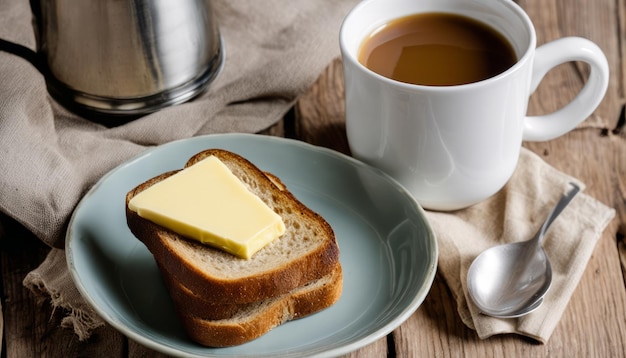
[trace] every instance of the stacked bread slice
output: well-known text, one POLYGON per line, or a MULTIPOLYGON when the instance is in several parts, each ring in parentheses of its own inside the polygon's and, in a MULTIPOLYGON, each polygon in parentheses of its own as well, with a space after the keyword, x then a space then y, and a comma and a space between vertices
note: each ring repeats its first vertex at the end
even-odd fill
POLYGON ((133 234, 144 243, 154 256, 181 322, 191 339, 203 345, 217 347, 238 345, 259 337, 278 325, 319 311, 332 305, 339 299, 342 289, 342 271, 339 259, 339 249, 332 228, 322 217, 308 208, 295 198, 278 178, 262 171, 241 156, 225 150, 211 149, 197 154, 187 161, 186 168, 211 155, 216 156, 254 193, 258 196, 273 210, 280 215, 286 227, 285 233, 253 255, 250 259, 243 259, 223 251, 183 237, 140 216, 128 208, 129 200, 143 190, 175 173, 168 172, 148 180, 130 191, 126 198, 126 213, 128 226, 133 234))

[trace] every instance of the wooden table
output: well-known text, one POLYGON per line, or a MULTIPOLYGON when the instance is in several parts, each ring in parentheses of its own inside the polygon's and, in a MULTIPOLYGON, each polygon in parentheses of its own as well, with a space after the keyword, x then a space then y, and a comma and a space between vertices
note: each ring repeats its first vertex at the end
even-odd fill
MULTIPOLYGON (((349 355, 374 357, 389 356, 414 357, 503 356, 626 357, 626 167, 626 120, 623 113, 626 65, 623 57, 626 52, 623 36, 626 32, 626 2, 622 0, 520 0, 520 5, 527 10, 537 29, 539 44, 564 36, 584 36, 596 42, 606 53, 612 73, 607 95, 599 109, 576 130, 561 138, 549 142, 523 144, 556 168, 580 179, 588 185, 585 192, 617 210, 617 216, 603 233, 585 272, 548 344, 543 345, 515 336, 499 336, 482 341, 459 320, 452 297, 441 276, 437 276, 431 291, 423 304, 405 323, 386 337, 349 355)), ((59 328, 64 312, 54 312, 47 301, 41 302, 22 286, 23 277, 44 259, 48 249, 18 225, 4 218, 0 255, 4 320, 5 325, 3 357, 73 357, 77 356, 146 357, 163 356, 129 340, 108 325, 98 329, 89 340, 80 343, 70 328, 59 328)), ((269 130, 269 134, 287 136, 348 153, 344 120, 342 71, 338 60, 331 64, 308 93, 302 97, 283 121, 269 130)), ((554 110, 569 101, 580 88, 589 70, 579 64, 568 64, 559 67, 548 75, 530 102, 530 114, 539 114, 554 110)))

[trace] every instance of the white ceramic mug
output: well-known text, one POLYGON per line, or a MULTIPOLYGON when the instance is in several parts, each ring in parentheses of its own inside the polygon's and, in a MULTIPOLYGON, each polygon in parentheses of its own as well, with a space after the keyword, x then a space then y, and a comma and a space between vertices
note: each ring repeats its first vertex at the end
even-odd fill
POLYGON ((602 100, 607 89, 609 72, 607 60, 598 46, 586 39, 575 37, 562 38, 536 48, 536 34, 531 20, 517 4, 508 0, 363 0, 347 15, 341 27, 340 40, 345 81, 346 117, 347 136, 353 156, 386 171, 406 187, 424 208, 435 210, 455 210, 475 204, 493 195, 505 185, 517 165, 522 140, 535 141, 549 140, 567 133, 592 113, 602 100), (497 76, 475 83, 445 87, 414 85, 395 81, 377 74, 358 63, 358 50, 364 39, 375 29, 396 18, 423 12, 445 12, 463 15, 488 24, 507 38, 514 49, 519 61, 509 69, 497 76), (558 65, 570 61, 583 61, 590 65, 590 76, 577 97, 560 110, 543 116, 526 116, 529 97, 547 72, 558 65))

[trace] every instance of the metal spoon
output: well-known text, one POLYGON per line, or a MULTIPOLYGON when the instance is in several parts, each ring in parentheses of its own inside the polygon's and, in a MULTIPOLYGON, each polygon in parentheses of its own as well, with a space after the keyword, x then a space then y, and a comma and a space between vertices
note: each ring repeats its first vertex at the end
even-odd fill
POLYGON ((570 183, 573 188, 564 194, 552 210, 539 230, 533 238, 526 241, 496 246, 481 253, 472 263, 468 272, 467 279, 469 295, 481 312, 487 315, 504 318, 518 317, 529 313, 538 308, 543 301, 543 297, 550 287, 552 279, 552 271, 550 263, 541 245, 545 233, 556 218, 580 190, 576 184, 570 183))

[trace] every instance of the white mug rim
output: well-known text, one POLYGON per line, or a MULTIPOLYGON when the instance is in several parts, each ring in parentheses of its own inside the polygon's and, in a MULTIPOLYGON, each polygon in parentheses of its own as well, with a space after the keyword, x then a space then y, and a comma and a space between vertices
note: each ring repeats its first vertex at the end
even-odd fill
MULTIPOLYGON (((437 92, 448 92, 458 90, 473 90, 479 87, 486 86, 510 76, 531 60, 536 46, 536 33, 531 20, 524 10, 512 0, 498 0, 499 4, 507 7, 521 19, 528 30, 529 40, 527 45, 522 55, 517 60, 515 64, 506 70, 494 76, 478 81, 466 84, 438 86, 422 85, 398 81, 381 75, 371 70, 359 62, 352 51, 347 50, 346 39, 347 24, 357 15, 361 8, 365 7, 370 3, 383 0, 363 0, 353 8, 344 19, 340 28, 339 42, 342 55, 344 61, 348 60, 357 68, 367 75, 385 83, 399 88, 413 91, 417 90, 437 92)), ((482 3, 486 3, 497 0, 478 0, 482 3)), ((416 13, 414 12, 405 14, 408 16, 416 13)))

